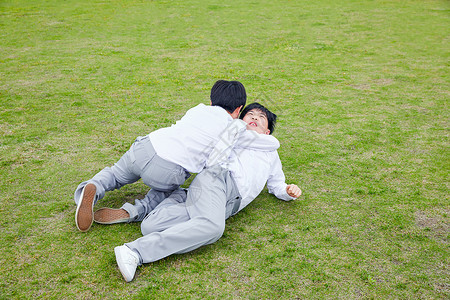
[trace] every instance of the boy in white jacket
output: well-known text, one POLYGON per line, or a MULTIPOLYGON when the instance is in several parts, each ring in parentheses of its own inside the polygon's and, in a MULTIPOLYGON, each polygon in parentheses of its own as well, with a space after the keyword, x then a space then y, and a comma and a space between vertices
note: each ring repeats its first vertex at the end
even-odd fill
POLYGON ((273 133, 276 116, 260 104, 254 103, 245 108, 241 115, 242 119, 246 122, 248 130, 241 135, 228 160, 207 168, 200 172, 191 184, 187 193, 182 189, 176 190, 166 199, 156 206, 166 195, 156 191, 150 191, 144 200, 136 201, 136 205, 126 204, 119 210, 104 208, 96 212, 95 219, 98 223, 109 224, 142 220, 141 229, 144 236, 132 242, 115 248, 116 260, 123 276, 127 282, 133 279, 138 265, 155 261, 175 253, 184 253, 195 249, 201 246, 215 242, 221 237, 225 228, 225 220, 241 210, 257 197, 267 182, 268 190, 280 199, 287 201, 295 199, 301 195, 301 190, 295 185, 287 185, 277 150, 280 142, 269 134, 273 133))
POLYGON ((104 168, 91 179, 80 184, 75 191, 74 200, 77 205, 75 220, 78 229, 83 232, 89 230, 93 221, 93 205, 105 196, 105 192, 120 188, 125 185, 132 183, 140 179, 153 190, 164 192, 172 192, 180 186, 190 176, 190 172, 199 173, 205 166, 206 162, 217 143, 233 144, 238 132, 245 130, 245 126, 238 122, 231 124, 233 120, 237 118, 241 109, 246 104, 246 94, 244 86, 239 81, 232 81, 218 80, 211 89, 211 106, 200 104, 186 112, 183 118, 170 127, 159 129, 143 137, 138 137, 128 151, 111 167, 104 168))

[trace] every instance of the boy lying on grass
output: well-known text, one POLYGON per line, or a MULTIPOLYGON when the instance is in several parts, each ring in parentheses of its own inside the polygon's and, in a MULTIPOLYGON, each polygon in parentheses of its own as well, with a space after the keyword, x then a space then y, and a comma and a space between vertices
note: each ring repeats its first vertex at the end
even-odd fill
POLYGON ((178 189, 169 195, 152 189, 143 200, 136 200, 135 206, 127 203, 120 209, 102 208, 94 213, 95 222, 105 224, 111 224, 123 222, 142 221, 141 228, 143 237, 114 249, 118 266, 126 282, 133 280, 137 266, 159 260, 172 254, 184 253, 215 242, 222 236, 225 228, 225 220, 241 210, 257 197, 267 183, 269 192, 282 200, 288 201, 298 198, 301 194, 300 188, 293 184, 287 186, 278 153, 279 143, 272 135, 277 116, 258 103, 253 103, 246 107, 240 117, 246 122, 248 130, 241 135, 232 151, 229 160, 206 168, 198 174, 191 184, 188 190, 178 189))

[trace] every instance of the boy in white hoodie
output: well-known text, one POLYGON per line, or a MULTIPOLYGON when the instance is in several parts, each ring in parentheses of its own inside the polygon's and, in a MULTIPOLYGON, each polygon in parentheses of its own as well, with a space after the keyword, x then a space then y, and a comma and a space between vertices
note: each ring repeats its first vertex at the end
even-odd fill
POLYGON ((127 282, 133 279, 138 265, 155 261, 175 253, 184 253, 214 242, 220 238, 224 232, 226 219, 241 210, 257 197, 264 187, 266 183, 270 192, 280 199, 287 201, 295 199, 301 195, 301 190, 295 185, 287 185, 277 150, 279 146, 278 140, 269 134, 273 133, 276 116, 259 103, 253 103, 246 107, 240 116, 247 124, 247 130, 239 138, 228 160, 207 168, 198 174, 191 184, 188 191, 181 189, 176 190, 166 199, 159 203, 167 194, 151 190, 144 200, 136 201, 136 205, 126 204, 119 210, 104 208, 95 213, 95 220, 100 223, 107 224, 142 220, 141 229, 144 236, 132 242, 115 248, 116 260, 123 277, 127 282))
POLYGON ((170 127, 159 129, 143 137, 138 137, 128 151, 111 167, 106 167, 89 180, 80 183, 75 192, 74 199, 77 206, 75 217, 75 222, 78 229, 83 232, 89 230, 93 221, 93 205, 105 196, 105 192, 120 188, 125 185, 132 183, 140 179, 153 190, 164 192, 171 192, 178 188, 192 173, 198 173, 205 167, 206 161, 218 143, 233 144, 238 132, 245 130, 245 126, 238 122, 230 123, 237 118, 241 109, 246 104, 246 92, 244 87, 239 81, 232 81, 218 80, 212 88, 210 96, 211 106, 200 104, 186 112, 183 118, 170 127))

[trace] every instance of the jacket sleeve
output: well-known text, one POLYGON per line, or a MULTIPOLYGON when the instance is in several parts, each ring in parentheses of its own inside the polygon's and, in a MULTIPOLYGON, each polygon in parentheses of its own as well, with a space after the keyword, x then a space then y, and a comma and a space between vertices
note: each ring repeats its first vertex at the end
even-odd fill
POLYGON ((241 132, 236 144, 236 148, 240 148, 259 151, 268 152, 273 151, 278 149, 280 145, 279 141, 273 136, 264 134, 260 134, 255 131, 251 130, 246 130, 241 132))
POLYGON ((282 170, 282 166, 277 150, 274 154, 275 156, 272 165, 272 170, 267 181, 267 185, 269 192, 275 195, 279 199, 287 201, 294 200, 295 198, 288 195, 286 189, 287 185, 285 182, 285 176, 282 170))
POLYGON ((219 137, 219 140, 211 152, 206 162, 206 167, 210 167, 217 164, 227 164, 232 150, 236 144, 241 134, 246 131, 246 123, 239 119, 234 119, 236 120, 231 121, 229 125, 222 133, 219 137))

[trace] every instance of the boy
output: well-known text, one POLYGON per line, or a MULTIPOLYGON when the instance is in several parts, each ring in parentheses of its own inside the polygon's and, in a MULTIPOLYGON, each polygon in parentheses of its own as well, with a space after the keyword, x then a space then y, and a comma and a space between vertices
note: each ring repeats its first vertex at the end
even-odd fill
POLYGON ((170 192, 176 189, 190 176, 190 172, 197 173, 204 168, 207 160, 215 145, 220 141, 228 145, 233 144, 238 132, 244 130, 246 126, 237 122, 235 126, 228 127, 233 120, 237 118, 241 109, 246 104, 246 94, 244 86, 239 81, 232 81, 218 80, 211 89, 211 107, 200 104, 186 112, 183 118, 170 127, 160 129, 153 132, 144 137, 138 137, 131 147, 114 166, 105 168, 89 180, 82 183, 77 187, 74 197, 77 206, 75 221, 78 229, 83 232, 89 230, 93 221, 93 207, 96 202, 104 197, 106 191, 110 191, 134 182, 142 178, 143 182, 154 190, 164 192, 170 192), (228 128, 233 128, 234 132, 227 132, 228 128))
POLYGON ((273 133, 276 116, 260 104, 254 103, 245 108, 240 117, 246 122, 248 130, 242 134, 237 143, 227 164, 211 166, 200 172, 191 184, 187 193, 181 189, 176 190, 153 210, 154 207, 165 195, 151 190, 143 201, 137 201, 134 207, 130 203, 117 210, 103 208, 96 212, 95 219, 101 223, 108 224, 122 222, 143 220, 141 226, 141 230, 144 236, 132 242, 115 248, 116 261, 123 276, 127 282, 132 280, 138 265, 155 261, 175 253, 184 253, 195 249, 201 246, 215 242, 222 236, 227 218, 241 210, 257 197, 267 183, 269 191, 279 198, 288 201, 298 198, 301 194, 301 190, 295 185, 286 185, 279 157, 276 150, 279 146, 278 140, 269 134, 273 133), (146 212, 150 213, 144 218, 146 212))

